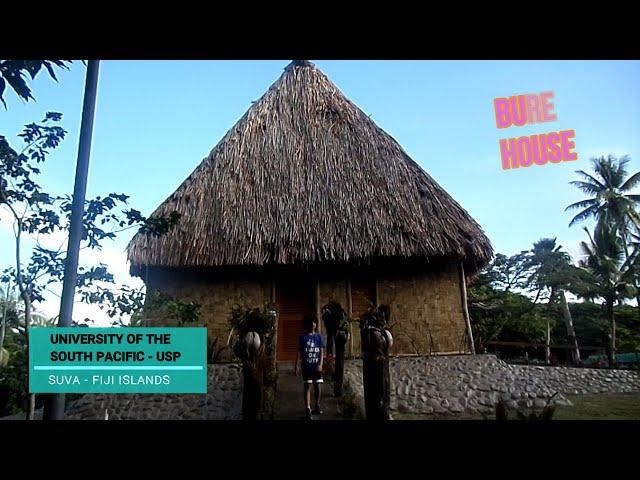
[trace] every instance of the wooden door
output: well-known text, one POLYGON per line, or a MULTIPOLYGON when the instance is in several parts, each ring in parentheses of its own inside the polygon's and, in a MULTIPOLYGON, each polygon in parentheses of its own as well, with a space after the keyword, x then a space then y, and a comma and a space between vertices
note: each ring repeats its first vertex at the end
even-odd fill
POLYGON ((303 331, 303 317, 308 314, 315 314, 315 291, 313 283, 308 281, 304 281, 288 282, 278 282, 276 285, 276 300, 279 312, 278 316, 276 357, 278 361, 295 361, 299 336, 303 331))

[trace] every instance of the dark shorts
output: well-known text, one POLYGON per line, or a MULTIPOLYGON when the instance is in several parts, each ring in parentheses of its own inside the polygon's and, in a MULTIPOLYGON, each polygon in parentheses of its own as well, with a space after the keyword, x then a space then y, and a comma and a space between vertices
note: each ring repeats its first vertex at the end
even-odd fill
POLYGON ((312 370, 308 370, 302 369, 302 376, 304 384, 310 384, 314 383, 318 384, 323 383, 322 374, 323 373, 319 372, 315 368, 312 370))

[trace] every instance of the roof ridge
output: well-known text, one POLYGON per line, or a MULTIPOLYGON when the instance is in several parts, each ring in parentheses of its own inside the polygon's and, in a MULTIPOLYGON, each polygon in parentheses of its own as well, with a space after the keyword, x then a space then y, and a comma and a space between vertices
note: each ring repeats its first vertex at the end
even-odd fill
POLYGON ((285 68, 285 70, 289 70, 295 68, 315 68, 315 64, 307 60, 292 60, 285 68))

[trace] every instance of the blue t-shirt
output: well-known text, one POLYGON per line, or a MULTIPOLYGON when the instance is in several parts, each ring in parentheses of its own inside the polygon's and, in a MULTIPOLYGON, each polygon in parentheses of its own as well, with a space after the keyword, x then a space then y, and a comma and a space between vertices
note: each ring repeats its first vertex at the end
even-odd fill
POLYGON ((322 354, 321 349, 324 348, 324 341, 322 336, 318 333, 305 333, 300 335, 299 340, 299 349, 302 360, 302 368, 306 370, 312 370, 316 368, 320 360, 322 354))

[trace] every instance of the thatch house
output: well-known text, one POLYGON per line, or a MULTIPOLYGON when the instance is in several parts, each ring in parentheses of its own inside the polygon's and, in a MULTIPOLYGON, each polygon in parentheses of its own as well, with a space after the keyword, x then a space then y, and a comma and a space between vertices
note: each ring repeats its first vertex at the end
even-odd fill
MULTIPOLYGON (((127 249, 132 273, 144 279, 149 290, 158 290, 178 298, 199 303, 210 334, 227 341, 227 322, 232 305, 261 306, 271 300, 279 305, 276 355, 279 360, 290 360, 294 355, 302 317, 306 312, 316 312, 331 299, 339 302, 355 317, 364 312, 370 303, 390 305, 394 323, 395 353, 469 353, 472 344, 466 310, 465 276, 477 271, 493 257, 491 243, 471 216, 408 155, 399 144, 338 90, 336 86, 310 62, 295 61, 286 67, 283 74, 228 132, 181 186, 160 205, 154 214, 181 213, 180 223, 168 234, 158 238, 137 234, 127 249)), ((359 336, 354 328, 352 354, 358 354, 359 336)))

